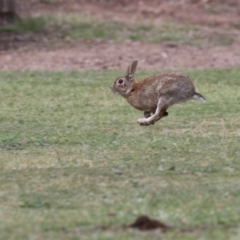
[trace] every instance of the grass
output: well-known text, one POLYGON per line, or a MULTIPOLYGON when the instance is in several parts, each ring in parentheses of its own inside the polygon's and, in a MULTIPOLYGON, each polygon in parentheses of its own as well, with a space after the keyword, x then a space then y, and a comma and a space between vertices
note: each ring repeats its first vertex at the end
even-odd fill
POLYGON ((110 39, 118 41, 123 41, 128 40, 149 42, 158 43, 169 42, 206 47, 217 45, 230 45, 235 41, 234 37, 227 32, 226 34, 217 32, 213 30, 208 31, 199 26, 187 24, 172 23, 170 22, 157 25, 153 24, 129 24, 127 25, 123 23, 110 21, 104 21, 90 17, 77 14, 58 14, 51 16, 42 16, 34 18, 29 18, 18 21, 14 24, 9 26, 0 27, 0 32, 25 33, 44 33, 44 39, 54 43, 59 42, 59 39, 68 44, 80 41, 102 39, 110 39))
MULTIPOLYGON (((142 113, 130 107, 122 98, 111 93, 109 87, 113 80, 120 73, 115 71, 61 72, 0 72, 0 146, 1 150, 0 161, 0 219, 1 239, 157 239, 161 238, 168 239, 240 239, 240 206, 240 167, 239 163, 240 155, 239 141, 240 135, 240 123, 239 106, 240 100, 239 69, 215 70, 187 71, 195 83, 198 89, 207 99, 207 105, 192 101, 169 109, 170 115, 151 127, 141 127, 135 121, 142 113), (166 233, 113 230, 109 231, 97 230, 97 226, 117 226, 131 223, 140 214, 145 214, 176 227, 203 227, 203 229, 187 233, 172 231, 166 233)), ((147 76, 151 72, 143 72, 136 75, 147 76)))
POLYGON ((36 17, 34 18, 28 18, 16 21, 14 24, 3 26, 0 27, 0 32, 17 33, 33 33, 42 32, 46 29, 48 18, 46 17, 36 17))

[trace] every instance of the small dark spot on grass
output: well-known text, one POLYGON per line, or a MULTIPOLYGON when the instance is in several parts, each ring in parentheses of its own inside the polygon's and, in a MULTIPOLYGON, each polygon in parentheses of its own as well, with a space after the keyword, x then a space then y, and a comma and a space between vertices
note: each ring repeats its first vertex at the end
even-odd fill
MULTIPOLYGON (((100 229, 105 231, 110 230, 117 230, 121 229, 122 230, 126 230, 130 228, 142 231, 147 231, 160 230, 164 233, 171 230, 178 231, 182 233, 189 233, 199 231, 205 231, 210 230, 217 227, 209 226, 205 226, 185 227, 179 227, 171 226, 161 221, 154 219, 152 219, 146 215, 142 215, 138 217, 137 217, 135 221, 132 223, 128 225, 124 225, 117 227, 111 228, 113 227, 105 226, 101 226, 100 229)), ((232 227, 231 226, 224 224, 220 227, 223 227, 224 229, 228 229, 232 227)))
POLYGON ((141 215, 143 216, 139 216, 132 224, 131 223, 128 227, 137 229, 142 231, 146 231, 151 230, 160 229, 164 232, 170 229, 171 227, 164 223, 154 219, 150 219, 148 216, 144 215, 141 215))

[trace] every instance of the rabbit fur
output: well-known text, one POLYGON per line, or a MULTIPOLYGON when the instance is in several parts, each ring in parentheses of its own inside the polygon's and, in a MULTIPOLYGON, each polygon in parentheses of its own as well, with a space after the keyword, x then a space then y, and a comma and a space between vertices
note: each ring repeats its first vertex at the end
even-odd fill
POLYGON ((153 124, 157 121, 164 117, 168 115, 167 109, 171 106, 175 104, 187 101, 191 99, 199 100, 204 102, 205 98, 201 94, 196 92, 193 83, 190 78, 183 74, 182 73, 172 72, 155 75, 147 78, 139 82, 137 82, 134 76, 137 67, 138 61, 134 60, 128 67, 127 71, 125 76, 121 76, 116 79, 110 88, 113 93, 119 94, 125 98, 129 104, 139 110, 144 111, 144 117, 137 120, 140 125, 145 125, 145 126, 153 124))

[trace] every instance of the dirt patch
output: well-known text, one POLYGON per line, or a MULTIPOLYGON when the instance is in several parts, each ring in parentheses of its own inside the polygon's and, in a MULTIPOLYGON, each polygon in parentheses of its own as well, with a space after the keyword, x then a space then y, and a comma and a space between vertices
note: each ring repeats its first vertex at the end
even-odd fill
MULTIPOLYGON (((142 215, 142 216, 137 217, 135 221, 132 223, 128 225, 116 226, 117 227, 102 226, 98 228, 104 231, 115 231, 120 230, 135 229, 141 231, 150 231, 159 230, 163 233, 170 231, 178 231, 182 233, 200 232, 214 229, 217 227, 209 226, 200 226, 190 227, 184 228, 171 226, 161 221, 154 219, 152 219, 146 215, 142 215)), ((223 228, 227 230, 231 228, 231 226, 224 226, 226 225, 220 227, 223 228)))
POLYGON ((148 216, 144 215, 137 218, 134 223, 131 224, 127 227, 137 229, 143 231, 154 230, 159 229, 164 232, 165 232, 170 229, 171 229, 171 227, 162 222, 159 221, 154 219, 150 219, 148 216))
POLYGON ((111 227, 107 226, 103 226, 99 227, 101 230, 106 231, 108 231, 125 230, 130 229, 136 229, 142 231, 147 231, 160 230, 161 232, 165 232, 169 230, 173 229, 173 227, 169 226, 161 221, 149 218, 147 215, 143 215, 138 217, 137 217, 135 221, 132 224, 119 226, 111 227))
POLYGON ((52 49, 45 49, 45 48, 28 51, 7 51, 0 53, 0 70, 80 70, 93 69, 97 70, 106 69, 119 69, 124 71, 129 63, 134 59, 139 59, 139 70, 157 70, 183 68, 207 68, 211 67, 218 68, 223 68, 236 66, 240 66, 240 45, 224 46, 218 46, 208 49, 190 46, 165 44, 165 45, 136 42, 117 43, 113 41, 102 41, 100 42, 83 42, 71 48, 52 49))
MULTIPOLYGON (((240 24, 240 2, 236 0, 221 1, 223 0, 193 0, 179 1, 135 0, 131 1, 125 0, 116 1, 104 0, 69 0, 65 1, 55 0, 48 0, 44 1, 36 0, 23 0, 22 4, 18 4, 20 16, 38 16, 46 14, 69 12, 93 16, 96 18, 111 22, 138 23, 151 23, 156 24, 169 21, 181 23, 196 24, 201 25, 211 31, 223 32, 235 36, 235 41, 233 44, 226 46, 217 45, 205 48, 166 42, 162 44, 151 43, 132 41, 119 42, 106 40, 98 41, 82 41, 69 46, 64 45, 59 47, 54 47, 49 46, 45 33, 32 34, 20 34, 0 33, 0 70, 78 70, 93 69, 97 70, 104 69, 120 69, 125 71, 126 66, 134 59, 139 59, 139 69, 150 70, 172 69, 179 68, 224 68, 236 66, 240 66, 240 24)), ((58 34, 54 32, 50 34, 58 34)))
POLYGON ((74 12, 92 15, 98 18, 108 19, 113 21, 136 22, 147 22, 151 21, 160 22, 167 19, 179 22, 183 22, 200 24, 208 26, 210 25, 219 26, 229 26, 240 21, 240 2, 237 0, 196 0, 174 1, 169 1, 165 0, 161 1, 157 0, 121 0, 117 1, 105 0, 67 0, 63 1, 59 0, 50 1, 28 0, 22 0, 22 4, 19 4, 18 8, 21 16, 38 16, 44 13, 74 12))

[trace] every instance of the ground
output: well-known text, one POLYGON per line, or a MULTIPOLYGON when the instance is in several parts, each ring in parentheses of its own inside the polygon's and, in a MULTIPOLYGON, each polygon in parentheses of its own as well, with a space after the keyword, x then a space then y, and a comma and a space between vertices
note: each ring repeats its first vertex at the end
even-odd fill
MULTIPOLYGON (((133 59, 139 59, 139 68, 151 70, 182 68, 224 68, 240 65, 240 35, 239 31, 240 27, 240 4, 236 1, 210 1, 206 0, 178 1, 158 1, 154 0, 148 1, 118 1, 117 4, 107 0, 97 1, 78 1, 70 0, 66 1, 54 0, 44 0, 40 1, 34 0, 28 1, 24 0, 22 4, 18 3, 19 14, 23 18, 28 16, 35 17, 47 14, 76 13, 83 16, 91 16, 104 22, 130 24, 153 24, 157 26, 167 22, 186 24, 191 24, 198 27, 205 34, 201 36, 202 41, 213 33, 219 37, 210 44, 191 44, 191 42, 171 41, 150 42, 143 39, 138 40, 126 39, 123 41, 118 41, 106 39, 91 39, 71 42, 71 38, 66 37, 64 44, 49 45, 46 39, 49 33, 44 32, 33 35, 25 34, 1 33, 0 40, 2 41, 0 53, 0 70, 73 70, 96 69, 125 69, 127 64, 133 59), (227 37, 227 42, 222 40, 227 37)), ((52 34, 57 35, 57 28, 52 34)), ((59 37, 58 42, 63 42, 59 37)), ((191 35, 191 31, 188 31, 188 35, 191 35)))
POLYGON ((240 72, 240 36, 239 1, 209 0, 150 0, 146 1, 108 0, 17 0, 21 21, 9 26, 0 26, 0 194, 0 219, 1 239, 23 240, 28 239, 70 239, 104 239, 115 240, 150 239, 183 240, 209 239, 213 240, 240 239, 240 150, 239 146, 240 132, 240 116, 239 112, 240 96, 239 86, 240 72), (138 126, 137 120, 143 113, 131 107, 123 98, 112 93, 109 88, 115 78, 126 69, 127 63, 137 58, 141 72, 136 72, 137 76, 147 77, 157 71, 179 68, 193 80, 197 90, 207 99, 206 103, 191 101, 171 107, 168 116, 149 127, 138 126))

